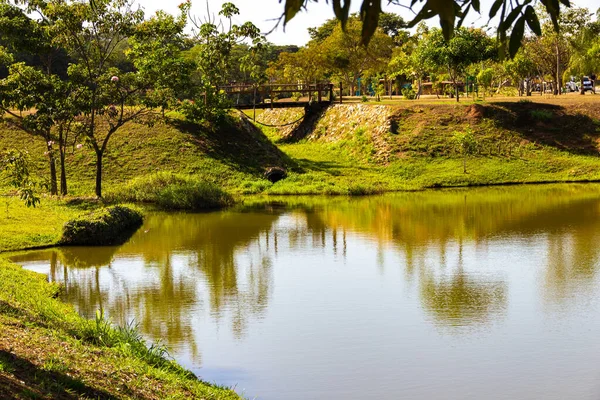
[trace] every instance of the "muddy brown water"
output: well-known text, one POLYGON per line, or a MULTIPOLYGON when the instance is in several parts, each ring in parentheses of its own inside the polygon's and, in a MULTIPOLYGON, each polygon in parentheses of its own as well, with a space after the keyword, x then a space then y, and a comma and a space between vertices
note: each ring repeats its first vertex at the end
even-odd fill
POLYGON ((121 247, 50 249, 17 256, 14 260, 65 285, 64 298, 84 316, 93 317, 100 307, 116 323, 136 322, 147 340, 166 342, 176 360, 205 380, 231 386, 249 399, 546 399, 600 399, 600 185, 551 185, 436 191, 361 198, 305 198, 250 201, 241 209, 205 214, 151 214, 131 240, 121 247))

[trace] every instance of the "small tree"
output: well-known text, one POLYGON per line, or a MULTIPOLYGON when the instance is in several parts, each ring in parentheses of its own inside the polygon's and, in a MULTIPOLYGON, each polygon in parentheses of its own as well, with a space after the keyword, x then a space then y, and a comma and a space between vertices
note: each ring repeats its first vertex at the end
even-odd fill
POLYGON ((7 184, 17 190, 19 196, 24 202, 27 207, 35 207, 40 203, 40 199, 36 193, 37 185, 30 173, 29 164, 29 153, 12 149, 0 154, 0 177, 4 175, 7 184))
POLYGON ((483 86, 483 97, 485 100, 485 95, 486 91, 488 91, 492 85, 492 83, 494 76, 494 70, 491 68, 481 70, 477 76, 477 82, 483 86))
POLYGON ((437 29, 432 29, 419 44, 419 46, 429 64, 441 68, 445 68, 453 83, 457 102, 459 101, 460 92, 458 82, 459 78, 464 76, 466 68, 472 64, 493 58, 497 54, 494 41, 488 37, 486 33, 480 29, 468 28, 461 28, 455 31, 455 35, 447 42, 445 40, 441 30, 437 29))
POLYGON ((477 143, 475 138, 471 129, 466 130, 461 132, 460 131, 454 132, 453 139, 458 151, 463 157, 463 173, 467 174, 467 169, 466 164, 468 156, 474 154, 477 148, 477 143))

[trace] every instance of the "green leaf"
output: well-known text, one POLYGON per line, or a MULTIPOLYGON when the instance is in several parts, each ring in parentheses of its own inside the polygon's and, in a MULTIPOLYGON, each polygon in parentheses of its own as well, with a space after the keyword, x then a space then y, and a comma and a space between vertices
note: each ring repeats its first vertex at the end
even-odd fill
POLYGON ((496 0, 493 4, 490 10, 489 17, 491 19, 495 17, 500 8, 504 3, 504 0, 496 0))
POLYGON ((542 34, 540 23, 538 18, 533 7, 532 6, 528 6, 525 11, 525 15, 526 21, 529 27, 536 35, 541 36, 542 34))
MULTIPOLYGON (((471 3, 471 5, 476 12, 479 13, 480 13, 480 0, 472 0, 471 3)), ((465 13, 466 15, 466 12, 465 13)))
POLYGON ((508 30, 519 15, 520 14, 523 7, 524 6, 520 5, 516 7, 508 14, 508 15, 505 20, 500 23, 499 30, 508 30))
POLYGON ((426 6, 432 10, 439 15, 440 23, 444 36, 446 40, 450 40, 454 34, 455 18, 456 20, 457 9, 460 10, 460 6, 457 5, 454 0, 428 0, 426 6))
POLYGON ((304 0, 286 0, 284 14, 285 16, 284 21, 284 25, 286 24, 300 11, 304 4, 304 0))
POLYGON ((381 6, 381 0, 364 0, 361 9, 360 15, 363 23, 362 30, 362 44, 366 46, 370 41, 378 26, 379 15, 382 11, 381 6))
POLYGON ((343 30, 344 28, 345 30, 346 23, 348 19, 351 1, 352 0, 344 0, 344 4, 342 7, 341 2, 341 0, 333 0, 333 8, 336 18, 338 18, 341 22, 343 30))
POLYGON ((525 16, 518 19, 513 28, 510 39, 509 46, 509 54, 511 58, 515 56, 520 48, 524 33, 525 20, 525 16))

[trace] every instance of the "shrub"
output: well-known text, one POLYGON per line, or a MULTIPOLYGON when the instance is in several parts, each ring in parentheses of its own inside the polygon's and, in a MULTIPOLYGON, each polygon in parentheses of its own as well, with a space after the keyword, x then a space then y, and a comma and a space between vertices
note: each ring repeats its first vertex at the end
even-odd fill
POLYGON ((551 111, 541 109, 543 110, 531 110, 530 113, 531 117, 535 120, 544 122, 552 119, 554 115, 551 111))
POLYGON ((124 243, 131 235, 136 230, 142 225, 143 219, 142 214, 135 210, 121 206, 114 206, 106 208, 100 209, 68 222, 63 226, 63 233, 60 242, 61 245, 86 245, 93 246, 116 245, 124 243))
POLYGON ((402 90, 402 94, 405 98, 409 100, 413 100, 416 99, 416 92, 411 88, 405 88, 403 89, 402 90))
POLYGON ((368 102, 369 100, 367 96, 365 95, 364 94, 361 98, 361 102, 368 102))
POLYGON ((129 201, 155 204, 162 209, 173 210, 199 210, 223 208, 232 204, 233 200, 230 195, 214 184, 183 175, 166 172, 160 172, 149 176, 135 179, 131 181, 115 193, 109 195, 108 198, 114 201, 129 201))

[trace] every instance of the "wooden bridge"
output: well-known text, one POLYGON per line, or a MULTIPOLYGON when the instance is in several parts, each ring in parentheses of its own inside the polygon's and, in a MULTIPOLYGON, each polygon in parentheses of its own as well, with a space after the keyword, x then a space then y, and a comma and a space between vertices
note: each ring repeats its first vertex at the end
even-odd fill
POLYGON ((335 85, 328 83, 321 83, 317 84, 284 84, 250 85, 242 84, 238 85, 220 86, 219 89, 225 92, 226 96, 232 102, 233 107, 241 110, 248 109, 288 108, 293 107, 305 107, 317 104, 322 105, 328 105, 333 103, 334 99, 333 89, 335 85))

